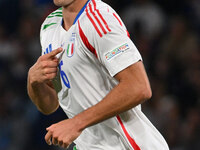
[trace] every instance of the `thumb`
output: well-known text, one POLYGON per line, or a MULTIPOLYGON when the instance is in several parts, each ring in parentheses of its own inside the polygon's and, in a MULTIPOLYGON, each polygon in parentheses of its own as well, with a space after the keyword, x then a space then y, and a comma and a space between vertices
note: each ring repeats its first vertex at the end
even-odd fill
POLYGON ((50 126, 46 128, 47 132, 49 130, 51 126, 50 126))

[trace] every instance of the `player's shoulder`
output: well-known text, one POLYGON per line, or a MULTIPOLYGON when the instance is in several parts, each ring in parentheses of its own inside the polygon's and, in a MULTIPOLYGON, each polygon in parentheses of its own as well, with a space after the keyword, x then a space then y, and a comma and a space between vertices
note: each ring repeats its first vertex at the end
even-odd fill
POLYGON ((62 8, 60 8, 56 10, 49 14, 44 21, 41 26, 41 32, 44 32, 51 29, 56 27, 57 26, 61 24, 62 19, 63 15, 62 12, 62 8))
POLYGON ((100 0, 90 0, 86 7, 85 8, 85 12, 84 10, 85 15, 83 15, 82 19, 85 23, 92 22, 97 22, 97 23, 101 22, 105 22, 106 17, 111 19, 113 15, 113 13, 116 13, 112 7, 105 3, 100 0))
POLYGON ((110 33, 114 31, 119 31, 119 30, 121 27, 123 31, 125 28, 125 27, 121 19, 114 9, 112 7, 105 3, 100 0, 90 0, 90 1, 86 7, 84 13, 86 14, 81 16, 79 20, 79 23, 84 32, 88 33, 90 35, 96 35, 99 37, 103 37, 104 35, 108 35, 108 33, 110 33), (95 34, 92 34, 93 33, 95 34))

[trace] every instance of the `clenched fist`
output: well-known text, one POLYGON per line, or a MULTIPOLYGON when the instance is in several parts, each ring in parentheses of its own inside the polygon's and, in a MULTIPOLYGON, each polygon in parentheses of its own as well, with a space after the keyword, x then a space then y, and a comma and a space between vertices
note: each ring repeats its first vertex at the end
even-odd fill
POLYGON ((45 140, 48 145, 52 145, 51 144, 59 146, 63 148, 66 148, 81 134, 82 130, 78 128, 81 126, 76 123, 77 122, 73 117, 72 119, 68 119, 64 120, 52 125, 46 129, 47 131, 47 133, 45 137, 45 140))

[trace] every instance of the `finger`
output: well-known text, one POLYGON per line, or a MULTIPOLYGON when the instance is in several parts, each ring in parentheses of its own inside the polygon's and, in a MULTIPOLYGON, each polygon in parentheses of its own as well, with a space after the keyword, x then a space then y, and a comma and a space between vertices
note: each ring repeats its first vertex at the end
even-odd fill
POLYGON ((52 61, 42 61, 41 64, 40 64, 42 69, 45 68, 49 68, 50 67, 51 68, 59 66, 58 65, 58 61, 50 60, 52 61))
POLYGON ((56 67, 52 68, 45 68, 43 71, 44 76, 46 74, 57 73, 58 68, 56 67))
POLYGON ((51 126, 50 126, 45 129, 48 131, 49 131, 49 130, 51 126))
POLYGON ((55 124, 53 124, 45 129, 48 131, 55 126, 53 125, 55 124))
POLYGON ((57 138, 53 137, 55 138, 52 138, 52 141, 53 145, 58 145, 58 141, 57 138))
POLYGON ((52 136, 52 134, 49 130, 45 136, 45 140, 48 145, 51 145, 52 144, 51 140, 52 136))
POLYGON ((45 74, 44 76, 44 80, 46 80, 46 81, 54 79, 56 77, 57 73, 51 73, 49 74, 45 74))
POLYGON ((60 142, 58 139, 58 146, 62 147, 63 143, 62 139, 60 142))
POLYGON ((54 50, 51 52, 47 54, 46 55, 47 58, 53 58, 58 54, 61 52, 62 52, 63 49, 61 48, 57 48, 59 49, 54 50))
POLYGON ((68 144, 64 143, 63 143, 61 147, 64 148, 68 148, 70 146, 68 144))
POLYGON ((59 63, 59 59, 56 57, 55 57, 51 60, 58 63, 59 63))
POLYGON ((49 67, 57 67, 59 63, 58 60, 54 60, 47 62, 49 63, 49 67))

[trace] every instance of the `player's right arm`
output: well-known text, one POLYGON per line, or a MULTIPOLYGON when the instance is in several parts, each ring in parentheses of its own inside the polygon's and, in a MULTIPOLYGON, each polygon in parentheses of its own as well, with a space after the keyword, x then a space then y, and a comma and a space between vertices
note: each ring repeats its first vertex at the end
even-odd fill
POLYGON ((57 94, 54 88, 53 89, 52 79, 56 77, 57 73, 57 68, 59 61, 56 55, 62 51, 62 48, 59 48, 47 54, 40 56, 35 64, 29 69, 28 76, 27 86, 28 94, 32 101, 37 107, 39 111, 40 111, 44 114, 49 114, 54 112, 58 107, 59 106, 57 94))

